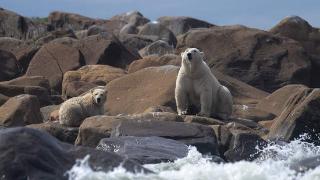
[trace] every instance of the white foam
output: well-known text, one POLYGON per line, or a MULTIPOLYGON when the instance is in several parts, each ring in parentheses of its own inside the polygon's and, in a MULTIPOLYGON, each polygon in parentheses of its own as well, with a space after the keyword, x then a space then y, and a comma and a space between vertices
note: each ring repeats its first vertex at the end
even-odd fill
POLYGON ((115 168, 114 170, 107 173, 101 172, 93 172, 85 161, 89 160, 85 158, 81 163, 77 163, 68 173, 73 175, 69 180, 120 180, 124 179, 129 180, 197 180, 211 180, 213 179, 222 180, 295 180, 299 179, 306 180, 319 180, 320 174, 320 167, 302 174, 298 174, 293 170, 289 168, 290 163, 297 160, 318 155, 320 151, 320 147, 302 141, 302 139, 300 139, 283 146, 271 144, 266 148, 261 151, 261 156, 258 160, 253 162, 243 161, 232 163, 217 164, 209 161, 208 157, 204 157, 194 148, 190 149, 187 157, 177 160, 172 163, 164 163, 149 165, 145 165, 145 167, 155 172, 154 174, 132 173, 127 171, 121 167, 115 168))

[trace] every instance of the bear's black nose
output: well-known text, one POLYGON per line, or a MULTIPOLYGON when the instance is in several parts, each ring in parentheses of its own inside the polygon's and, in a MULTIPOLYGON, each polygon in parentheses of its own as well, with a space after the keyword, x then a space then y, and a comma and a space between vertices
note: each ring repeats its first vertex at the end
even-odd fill
POLYGON ((191 60, 192 58, 192 54, 191 53, 187 53, 188 59, 191 60))
POLYGON ((100 103, 101 99, 99 98, 97 98, 97 103, 100 103))

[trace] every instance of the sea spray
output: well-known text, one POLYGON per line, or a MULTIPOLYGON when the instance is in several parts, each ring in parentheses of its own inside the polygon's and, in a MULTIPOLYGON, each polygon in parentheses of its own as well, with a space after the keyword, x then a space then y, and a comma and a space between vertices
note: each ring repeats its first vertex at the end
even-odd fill
POLYGON ((320 180, 320 167, 308 171, 302 174, 297 172, 290 168, 290 164, 305 158, 319 155, 320 147, 304 141, 309 137, 304 134, 301 138, 294 140, 289 143, 270 143, 264 149, 260 149, 260 155, 256 160, 251 162, 247 161, 243 161, 232 163, 217 163, 211 162, 209 157, 206 157, 197 151, 195 147, 191 147, 187 156, 170 163, 162 163, 143 166, 155 172, 154 174, 134 173, 126 171, 122 166, 118 167, 111 171, 106 173, 105 172, 93 171, 89 166, 87 157, 81 161, 76 163, 72 169, 68 172, 70 180, 153 180, 228 180, 301 180, 320 180))

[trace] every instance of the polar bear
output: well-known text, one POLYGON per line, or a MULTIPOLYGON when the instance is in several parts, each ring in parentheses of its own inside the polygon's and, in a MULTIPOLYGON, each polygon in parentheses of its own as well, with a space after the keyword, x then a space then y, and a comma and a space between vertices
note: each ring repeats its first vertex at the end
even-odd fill
POLYGON ((74 127, 76 126, 80 126, 83 120, 88 117, 98 115, 103 115, 104 113, 104 104, 106 101, 106 92, 103 88, 99 87, 101 88, 94 88, 87 92, 77 97, 74 97, 67 100, 60 106, 59 113, 59 120, 60 124, 61 124, 74 127))
POLYGON ((175 94, 175 98, 177 107, 177 111, 179 115, 183 115, 187 114, 188 106, 193 105, 199 109, 200 109, 200 113, 197 115, 208 117, 212 116, 220 118, 224 120, 228 120, 232 112, 232 106, 233 102, 231 93, 225 86, 221 85, 211 71, 207 64, 203 61, 204 53, 195 48, 189 48, 184 51, 186 52, 181 53, 182 61, 181 65, 176 82, 175 94))

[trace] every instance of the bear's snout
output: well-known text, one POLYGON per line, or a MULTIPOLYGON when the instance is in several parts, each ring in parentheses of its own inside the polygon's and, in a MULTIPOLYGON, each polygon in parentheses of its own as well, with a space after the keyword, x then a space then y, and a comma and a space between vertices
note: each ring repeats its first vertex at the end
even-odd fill
POLYGON ((187 56, 189 60, 192 60, 192 54, 191 53, 187 53, 187 56))

